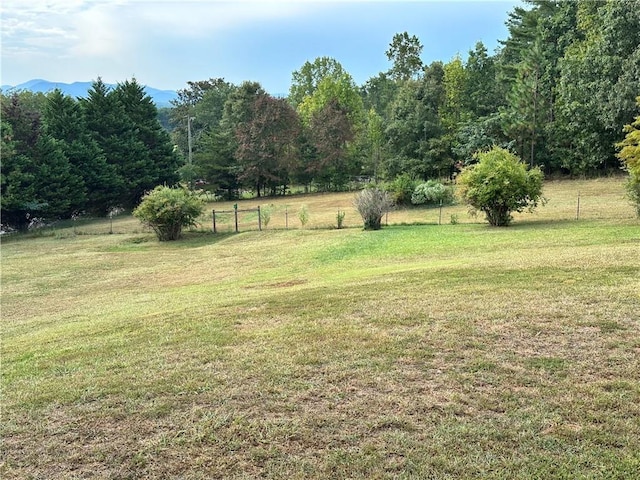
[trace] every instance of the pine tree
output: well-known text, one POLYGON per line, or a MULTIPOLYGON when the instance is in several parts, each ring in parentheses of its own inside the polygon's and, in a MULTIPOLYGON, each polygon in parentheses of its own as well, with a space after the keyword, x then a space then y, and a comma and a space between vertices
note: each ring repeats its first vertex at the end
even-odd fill
POLYGON ((115 166, 108 164, 104 155, 97 143, 89 134, 83 114, 78 102, 71 97, 63 95, 61 91, 55 90, 48 95, 43 114, 45 129, 52 137, 56 139, 75 171, 79 173, 82 177, 86 194, 86 201, 82 209, 93 213, 106 214, 111 207, 118 205, 123 191, 122 181, 118 178, 115 166))

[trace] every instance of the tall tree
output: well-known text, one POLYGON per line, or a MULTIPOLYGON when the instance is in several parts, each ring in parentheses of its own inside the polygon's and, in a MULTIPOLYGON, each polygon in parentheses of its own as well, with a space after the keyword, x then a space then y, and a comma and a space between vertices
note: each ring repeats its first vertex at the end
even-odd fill
POLYGON ((29 104, 32 97, 28 94, 14 94, 10 99, 2 98, 2 114, 3 124, 6 129, 2 133, 5 143, 10 147, 10 151, 4 155, 0 188, 2 217, 3 221, 19 229, 25 229, 33 217, 41 217, 52 219, 68 217, 76 210, 82 207, 85 199, 82 179, 71 166, 58 142, 43 129, 40 112, 34 110, 29 104))
POLYGON ((419 80, 409 80, 403 83, 393 104, 391 120, 385 131, 388 139, 389 155, 383 165, 386 178, 393 178, 404 173, 416 178, 429 178, 450 175, 454 163, 448 139, 444 136, 446 132, 442 124, 439 114, 445 102, 444 68, 441 62, 433 62, 425 71, 424 76, 419 80))
POLYGON ((549 98, 544 94, 548 93, 543 84, 543 71, 544 67, 540 44, 536 41, 518 65, 516 78, 508 97, 508 106, 504 110, 504 127, 506 134, 515 140, 521 157, 527 160, 532 166, 538 163, 536 159, 536 147, 543 139, 543 125, 548 119, 549 98))
POLYGON ((145 192, 160 184, 173 185, 178 181, 177 170, 179 166, 179 158, 175 155, 170 137, 160 124, 158 120, 158 111, 150 96, 145 92, 144 88, 134 78, 118 84, 113 93, 124 109, 125 114, 130 122, 135 126, 135 139, 141 143, 148 154, 148 159, 145 166, 148 170, 140 174, 134 193, 138 201, 145 192))
POLYGON ((469 100, 466 94, 467 92, 468 76, 460 56, 456 56, 451 61, 444 65, 444 71, 443 82, 445 99, 439 113, 443 126, 450 133, 454 133, 461 124, 469 119, 470 115, 469 108, 469 100))
POLYGON ((313 62, 305 62, 300 69, 293 72, 291 84, 288 99, 295 109, 303 102, 306 97, 313 95, 322 80, 327 77, 337 79, 343 76, 346 72, 341 64, 333 58, 324 56, 316 58, 313 62))
POLYGON ((593 2, 584 0, 577 3, 577 40, 568 47, 562 60, 558 92, 558 110, 559 124, 562 129, 562 155, 565 167, 576 172, 588 172, 617 165, 614 144, 622 139, 622 127, 639 111, 633 100, 640 90, 640 61, 640 0, 593 2))
POLYGON ((184 158, 188 158, 188 118, 191 118, 192 150, 194 154, 199 148, 199 137, 211 129, 218 130, 224 111, 224 104, 235 87, 230 83, 221 78, 212 78, 208 80, 193 82, 187 82, 187 88, 178 90, 178 98, 172 102, 173 107, 170 116, 172 128, 172 139, 174 144, 178 146, 184 158))
POLYGON ((307 168, 313 175, 315 181, 325 190, 340 189, 348 182, 349 176, 355 173, 354 165, 349 161, 354 158, 349 155, 348 148, 349 144, 355 137, 354 127, 349 115, 347 108, 334 98, 324 105, 321 109, 314 112, 309 125, 313 143, 317 153, 315 159, 307 168))
POLYGON ((337 103, 347 116, 351 123, 351 128, 355 131, 359 130, 363 123, 364 119, 364 109, 362 100, 357 87, 352 77, 348 73, 344 73, 336 77, 328 76, 322 79, 315 90, 311 95, 307 95, 297 109, 303 121, 309 123, 314 114, 322 110, 330 103, 337 103))
POLYGON ((240 186, 239 176, 240 172, 240 167, 235 157, 236 140, 233 134, 219 127, 206 129, 199 138, 193 156, 196 174, 210 184, 214 191, 228 199, 233 199, 237 197, 240 186))
POLYGON ((157 119, 157 111, 149 96, 145 94, 144 89, 134 80, 119 84, 114 90, 110 90, 99 78, 88 92, 88 97, 81 102, 89 131, 105 155, 107 162, 115 167, 118 175, 124 185, 124 192, 120 199, 120 205, 127 207, 136 205, 144 193, 160 183, 173 184, 177 179, 178 157, 174 154, 172 144, 168 135, 162 128, 157 119))
POLYGON ((289 173, 295 169, 294 163, 297 158, 297 144, 301 129, 300 121, 294 109, 283 99, 276 99, 268 95, 261 95, 256 97, 249 113, 250 117, 239 125, 236 132, 237 148, 235 155, 239 163, 239 179, 255 188, 259 198, 264 187, 271 187, 271 193, 275 194, 278 186, 287 186, 289 179, 289 173))
POLYGON ((465 69, 467 80, 465 93, 472 118, 476 118, 485 117, 497 112, 499 107, 504 104, 505 98, 504 92, 500 88, 497 75, 496 57, 488 55, 488 51, 482 42, 477 42, 474 49, 469 51, 467 60, 465 65, 465 69))
POLYGON ((381 73, 376 76, 369 78, 361 88, 361 95, 363 99, 364 107, 366 111, 373 109, 381 116, 386 123, 391 113, 391 106, 394 100, 398 90, 398 83, 385 73, 381 73))
POLYGON ((366 164, 369 174, 373 176, 374 180, 377 181, 382 160, 384 155, 385 141, 385 127, 383 118, 371 107, 367 115, 366 144, 367 160, 366 164))
POLYGON ((86 123, 79 104, 76 100, 64 94, 57 89, 47 95, 47 100, 43 112, 43 119, 46 132, 58 141, 60 147, 76 172, 82 177, 87 200, 82 208, 94 213, 106 214, 110 207, 117 205, 123 192, 123 182, 118 176, 115 167, 107 163, 105 156, 96 142, 89 134, 86 127, 86 123))
POLYGON ((386 53, 387 58, 393 63, 392 67, 389 71, 389 75, 396 80, 400 81, 404 81, 417 78, 422 70, 423 65, 420 57, 423 47, 416 35, 411 36, 406 32, 395 34, 386 53))

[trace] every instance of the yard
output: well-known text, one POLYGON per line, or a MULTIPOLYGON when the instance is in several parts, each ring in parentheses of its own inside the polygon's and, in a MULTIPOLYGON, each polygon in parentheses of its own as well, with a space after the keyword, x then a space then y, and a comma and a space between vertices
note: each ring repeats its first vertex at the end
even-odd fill
POLYGON ((250 217, 239 233, 209 233, 210 209, 231 209, 232 204, 211 204, 202 227, 174 243, 159 243, 131 217, 61 227, 25 237, 2 238, 2 278, 2 478, 170 478, 193 479, 224 478, 422 478, 604 478, 636 479, 640 468, 640 225, 624 197, 620 179, 547 182, 545 193, 550 203, 533 214, 517 215, 511 228, 491 228, 460 205, 437 209, 405 209, 389 213, 388 226, 377 232, 363 232, 349 193, 242 201, 242 209, 272 203, 273 219, 261 233, 250 217), (311 216, 303 229, 296 214, 304 203, 311 216), (338 209, 346 211, 345 229, 334 229, 338 209))

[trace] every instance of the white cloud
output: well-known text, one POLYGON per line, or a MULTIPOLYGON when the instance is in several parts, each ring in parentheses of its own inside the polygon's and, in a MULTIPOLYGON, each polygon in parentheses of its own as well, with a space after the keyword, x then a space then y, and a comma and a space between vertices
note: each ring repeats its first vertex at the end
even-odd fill
POLYGON ((214 1, 206 0, 181 2, 172 0, 163 1, 140 1, 129 4, 131 14, 136 16, 145 29, 163 33, 171 36, 194 37, 214 34, 235 29, 239 27, 288 18, 299 14, 308 12, 310 8, 316 8, 319 4, 304 0, 292 1, 255 1, 214 1))
POLYGON ((119 17, 123 14, 117 5, 100 5, 95 7, 78 12, 71 18, 69 27, 73 33, 74 41, 69 47, 69 54, 75 57, 111 57, 125 54, 129 48, 136 48, 130 44, 128 24, 126 16, 119 17))

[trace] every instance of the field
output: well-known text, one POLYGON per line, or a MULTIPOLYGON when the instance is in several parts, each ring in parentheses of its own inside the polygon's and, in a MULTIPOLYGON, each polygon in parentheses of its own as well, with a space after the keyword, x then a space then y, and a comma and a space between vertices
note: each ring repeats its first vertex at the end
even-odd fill
MULTIPOLYGON (((397 210, 389 215, 389 226, 378 232, 362 232, 348 193, 240 202, 240 209, 272 203, 273 219, 261 233, 248 216, 240 233, 208 233, 210 215, 180 242, 160 243, 131 217, 119 216, 112 222, 83 222, 22 237, 2 238, 2 345, 1 478, 229 479, 272 478, 305 479, 344 478, 636 479, 640 470, 640 224, 624 198, 621 179, 548 182, 544 191, 550 202, 533 214, 519 214, 510 228, 492 228, 460 207, 397 210), (346 210, 346 229, 333 229, 337 210, 346 210), (296 214, 304 203, 311 216, 303 229, 296 214), (580 195, 580 218, 576 220, 578 191, 580 195), (283 212, 290 212, 286 229, 283 212)), ((227 210, 232 204, 214 204, 209 209, 227 210)))

